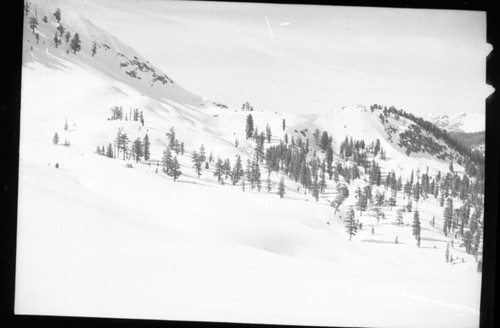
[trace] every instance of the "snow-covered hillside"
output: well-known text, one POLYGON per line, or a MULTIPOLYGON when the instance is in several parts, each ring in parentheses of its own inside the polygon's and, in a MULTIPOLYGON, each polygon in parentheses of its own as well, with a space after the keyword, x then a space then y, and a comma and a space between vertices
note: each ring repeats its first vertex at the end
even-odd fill
MULTIPOLYGON (((463 187, 460 194, 470 194, 464 177, 465 159, 442 140, 436 139, 407 119, 389 116, 381 122, 380 111, 358 106, 345 107, 320 116, 223 108, 214 102, 188 92, 135 51, 73 11, 70 2, 33 0, 24 27, 18 224, 15 313, 28 314, 309 325, 387 327, 478 327, 481 275, 477 271, 481 250, 473 254, 461 246, 462 236, 443 234, 443 191, 417 196, 389 187, 393 180, 424 182, 424 172, 438 185, 446 180, 453 160, 453 182, 463 187), (313 140, 316 129, 330 137, 335 177, 325 179, 324 191, 315 198, 312 186, 300 183, 305 174, 328 160, 328 152, 313 140), (217 179, 218 159, 229 159, 232 168, 240 155, 244 171, 260 170, 261 189, 229 177, 217 179), (341 154, 340 147, 346 136, 367 142, 360 154, 380 169, 377 183, 370 184, 372 174, 365 168, 356 169, 356 156, 341 154), (166 147, 172 142, 172 130, 182 147, 172 151, 182 174, 175 178, 163 171, 166 147), (278 171, 269 170, 274 149, 282 149, 280 156, 301 160, 299 180, 282 160, 278 171), (385 195, 380 204, 357 209, 361 195, 356 192, 369 186, 373 195, 385 195), (147 136, 150 142, 150 159, 132 157, 134 142, 147 136), (245 126, 250 115, 258 132, 270 131, 269 139, 248 137, 245 126), (344 226, 351 207, 355 210, 357 234, 349 237, 344 226), (199 178, 193 165, 202 145, 207 153, 199 178), (420 216, 418 246, 412 225, 416 207, 420 216), (115 143, 117 135, 127 135, 130 144, 124 149, 115 143), (81 38, 81 50, 74 53, 70 47, 77 32, 81 38), (333 207, 344 184, 350 194, 342 199, 337 210, 333 207), (66 29, 56 49, 54 37, 60 23, 66 29), (114 120, 110 108, 122 107, 124 118, 114 120), (385 156, 367 149, 378 140, 385 156), (265 160, 255 161, 261 139, 265 160), (109 146, 113 153, 109 157, 95 152, 109 146), (141 112, 145 122, 132 119, 135 108, 141 112), (409 201, 411 210, 403 212, 399 225, 396 218, 409 201), (30 30, 30 18, 36 15, 38 25, 30 30), (59 7, 62 18, 59 24, 53 14, 59 7), (307 152, 293 143, 308 143, 307 152), (278 195, 282 178, 285 194, 278 195), (63 38, 67 30, 71 33, 67 43, 63 38)), ((481 223, 480 206, 470 209, 470 222, 481 223)), ((468 201, 453 194, 454 209, 464 208, 468 201)), ((470 190, 477 184, 475 178, 470 179, 470 190)))
POLYGON ((434 124, 440 128, 448 131, 449 132, 464 132, 469 133, 483 131, 485 130, 485 114, 473 113, 458 113, 451 115, 441 115, 429 113, 425 113, 418 116, 434 124))

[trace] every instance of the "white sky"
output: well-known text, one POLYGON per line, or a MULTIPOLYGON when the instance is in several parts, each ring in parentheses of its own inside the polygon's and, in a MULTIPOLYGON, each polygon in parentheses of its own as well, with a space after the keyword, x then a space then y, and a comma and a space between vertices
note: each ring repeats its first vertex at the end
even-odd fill
POLYGON ((417 113, 422 112, 449 114, 460 112, 484 113, 484 99, 494 90, 485 84, 486 56, 492 48, 486 41, 486 16, 485 12, 299 5, 197 2, 150 0, 73 0, 82 14, 132 47, 189 91, 238 109, 244 101, 249 101, 256 110, 282 111, 300 113, 321 113, 344 105, 381 103, 417 113))

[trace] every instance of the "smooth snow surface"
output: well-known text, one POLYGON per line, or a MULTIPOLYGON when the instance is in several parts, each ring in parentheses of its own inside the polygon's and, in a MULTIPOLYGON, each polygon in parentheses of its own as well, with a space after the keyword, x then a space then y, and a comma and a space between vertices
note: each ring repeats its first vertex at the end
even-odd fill
MULTIPOLYGON (((56 50, 51 42, 56 24, 52 16, 46 25, 39 19, 40 42, 38 46, 29 28, 25 28, 22 100, 15 314, 26 314, 234 322, 303 325, 389 327, 478 327, 481 275, 477 273, 475 259, 456 244, 450 254, 462 259, 453 265, 444 261, 447 239, 441 232, 442 209, 433 198, 419 204, 422 227, 422 245, 417 249, 411 229, 412 213, 405 213, 405 226, 399 227, 394 224, 396 210, 387 208, 386 218, 378 223, 369 211, 355 213, 364 227, 350 242, 342 221, 348 205, 354 203, 354 191, 359 181, 352 183, 349 198, 337 214, 329 204, 334 196, 335 183, 329 179, 327 189, 318 202, 287 178, 285 199, 279 199, 275 185, 271 192, 251 190, 242 191, 241 185, 219 184, 213 174, 213 165, 198 179, 192 166, 191 154, 203 144, 207 153, 234 161, 241 154, 244 168, 255 142, 245 139, 245 120, 249 112, 218 108, 209 101, 185 91, 176 84, 154 86, 126 77, 117 65, 117 49, 140 58, 135 52, 78 15, 63 11, 63 22, 72 32, 79 31, 83 40, 81 53, 67 53, 65 41, 56 50), (152 146, 151 163, 112 159, 95 154, 95 148, 112 143, 120 126, 131 141, 148 133, 152 146), (178 156, 183 176, 176 182, 156 168, 167 143, 166 133, 173 125, 179 140, 185 143, 186 153, 178 156), (133 107, 144 111, 145 125, 132 121, 110 121, 110 107, 123 106, 125 114, 133 107), (108 52, 100 47, 95 57, 88 55, 92 38, 111 43, 108 52), (70 141, 70 146, 54 145, 51 140, 56 131, 61 142, 70 141), (437 227, 428 225, 434 215, 437 227), (69 127, 66 132, 63 128, 66 119, 69 127)), ((311 138, 315 128, 333 134, 335 151, 347 134, 371 142, 378 138, 387 152, 387 161, 380 162, 384 174, 392 170, 406 177, 415 168, 446 171, 448 164, 431 156, 413 154, 408 158, 395 143, 389 142, 377 114, 356 106, 335 110, 321 117, 269 112, 251 112, 260 132, 268 123, 273 132, 271 145, 275 145, 286 134, 311 138)), ((49 2, 35 1, 39 18, 54 11, 49 2)), ((403 120, 391 123, 401 129, 406 128, 403 120)), ((282 176, 272 173, 271 180, 276 184, 282 176)), ((397 199, 398 207, 407 203, 401 198, 397 199)), ((268 173, 262 168, 263 181, 268 173)))

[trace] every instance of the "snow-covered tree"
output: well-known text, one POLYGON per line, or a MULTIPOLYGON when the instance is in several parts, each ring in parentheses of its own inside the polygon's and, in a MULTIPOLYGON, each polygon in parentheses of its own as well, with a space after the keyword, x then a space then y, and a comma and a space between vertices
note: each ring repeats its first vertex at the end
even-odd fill
POLYGON ((358 227, 358 226, 355 220, 355 216, 354 209, 350 206, 346 214, 346 219, 343 221, 346 223, 345 228, 346 226, 346 231, 349 235, 349 239, 351 242, 352 235, 356 235, 358 227))

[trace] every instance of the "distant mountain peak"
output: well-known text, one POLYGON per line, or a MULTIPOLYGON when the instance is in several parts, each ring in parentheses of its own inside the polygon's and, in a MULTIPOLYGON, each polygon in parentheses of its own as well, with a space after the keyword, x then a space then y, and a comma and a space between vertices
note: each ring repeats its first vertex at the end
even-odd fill
POLYGON ((466 113, 463 112, 450 115, 442 115, 431 113, 424 113, 417 115, 432 123, 438 127, 445 130, 449 132, 465 132, 467 133, 483 131, 485 130, 485 114, 479 113, 466 113))

